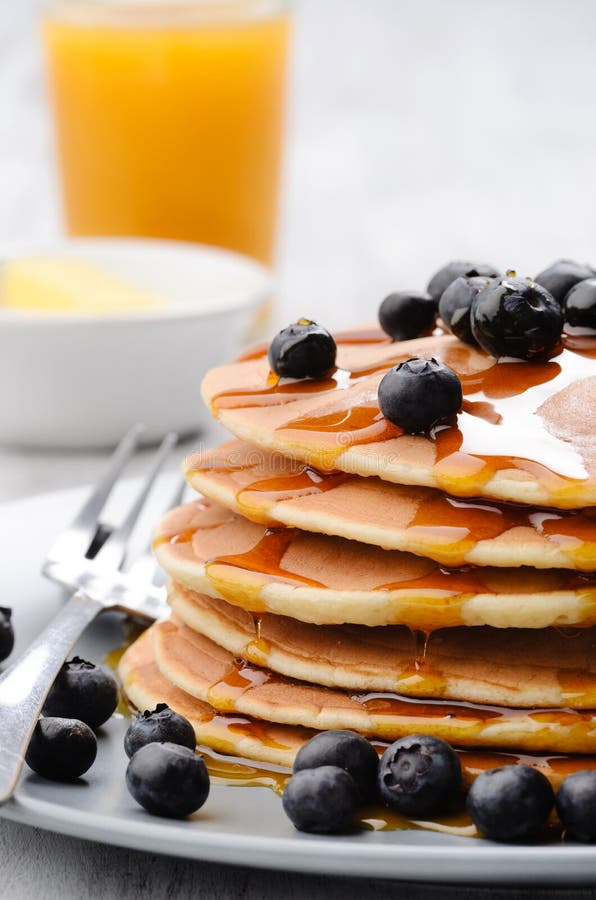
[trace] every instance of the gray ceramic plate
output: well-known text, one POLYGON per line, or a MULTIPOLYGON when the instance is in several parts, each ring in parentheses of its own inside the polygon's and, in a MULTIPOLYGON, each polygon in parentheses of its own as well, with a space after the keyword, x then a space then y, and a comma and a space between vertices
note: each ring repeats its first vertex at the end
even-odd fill
MULTIPOLYGON (((180 822, 150 817, 129 798, 124 783, 126 760, 121 744, 126 721, 115 716, 100 736, 98 759, 84 780, 75 785, 57 785, 26 772, 14 799, 0 809, 0 816, 79 837, 151 851, 221 862, 290 870, 440 882, 577 884, 596 881, 596 847, 557 844, 545 846, 500 846, 486 841, 420 831, 368 832, 339 838, 316 837, 296 833, 284 815, 279 798, 267 788, 214 786, 204 809, 189 821, 180 822)), ((55 534, 70 520, 86 492, 79 490, 43 495, 0 507, 0 546, 2 550, 2 605, 13 605, 17 644, 15 656, 52 615, 64 599, 60 590, 38 576, 40 563, 55 534)), ((82 656, 98 661, 123 642, 123 621, 116 615, 108 614, 91 627, 77 649, 82 656)))

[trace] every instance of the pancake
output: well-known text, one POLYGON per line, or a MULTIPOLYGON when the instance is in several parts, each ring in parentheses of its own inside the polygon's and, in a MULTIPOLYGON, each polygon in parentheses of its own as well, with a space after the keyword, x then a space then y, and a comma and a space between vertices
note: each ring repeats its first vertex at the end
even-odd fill
POLYGON ((266 351, 210 371, 203 380, 203 397, 221 423, 236 436, 260 447, 277 451, 325 470, 337 469, 401 484, 437 487, 454 496, 479 496, 559 508, 581 508, 596 504, 596 364, 593 358, 596 342, 585 339, 583 347, 569 337, 564 351, 546 363, 497 360, 449 335, 440 334, 400 343, 359 341, 357 334, 338 342, 337 369, 327 378, 294 380, 271 377, 266 351), (381 415, 377 397, 378 384, 389 367, 412 357, 435 358, 456 371, 462 383, 465 404, 455 423, 436 428, 431 436, 405 434, 381 415))
POLYGON ((206 703, 190 695, 174 685, 162 675, 156 664, 153 650, 152 635, 148 629, 124 653, 118 666, 118 673, 128 700, 138 709, 153 709, 159 703, 164 702, 190 721, 195 731, 197 742, 225 754, 241 756, 275 764, 291 767, 295 755, 301 746, 315 733, 299 726, 293 727, 260 721, 254 722, 246 717, 234 714, 222 715, 206 703))
POLYGON ((467 701, 475 703, 532 708, 545 708, 569 705, 576 709, 596 709, 596 630, 588 629, 570 636, 553 629, 507 631, 488 628, 454 628, 432 633, 425 641, 404 627, 320 626, 305 624, 290 618, 268 614, 256 616, 229 604, 189 590, 174 582, 169 584, 168 599, 176 619, 228 651, 232 656, 292 678, 334 688, 362 691, 396 692, 405 696, 467 701))
POLYGON ((155 657, 159 670, 168 681, 223 713, 234 713, 281 724, 303 726, 314 729, 350 729, 368 736, 390 741, 412 733, 426 733, 442 738, 455 746, 464 748, 481 747, 533 752, 596 753, 596 713, 566 709, 533 710, 453 702, 409 699, 399 695, 380 692, 352 693, 292 680, 268 670, 247 664, 203 635, 173 619, 157 623, 151 627, 155 657))
POLYGON ((508 628, 542 628, 550 626, 588 626, 596 624, 596 576, 582 576, 563 570, 476 568, 446 571, 427 559, 395 551, 389 551, 340 538, 288 529, 272 530, 244 518, 203 498, 170 511, 155 530, 154 551, 165 572, 186 587, 254 612, 270 612, 321 625, 351 623, 373 626, 399 624, 426 631, 460 625, 508 628))
POLYGON ((338 536, 379 547, 410 552, 432 559, 444 566, 474 565, 504 567, 568 568, 584 571, 596 570, 596 508, 581 511, 554 511, 487 501, 453 499, 434 489, 393 485, 376 478, 322 473, 302 464, 293 464, 280 454, 260 450, 244 442, 232 441, 217 448, 190 455, 183 464, 186 478, 196 490, 247 518, 272 526, 281 525, 301 528, 306 531, 338 536))
MULTIPOLYGON (((118 671, 129 701, 138 709, 153 709, 160 702, 164 702, 191 721, 198 743, 222 753, 246 757, 251 760, 284 766, 290 769, 297 751, 313 733, 303 728, 253 720, 235 715, 222 714, 176 687, 161 675, 154 658, 151 635, 146 631, 124 654, 120 662, 118 671)), ((596 767, 596 756, 539 756, 502 753, 459 751, 465 784, 469 784, 481 771, 501 765, 521 763, 533 766, 543 772, 556 789, 566 776, 577 770, 596 767)))

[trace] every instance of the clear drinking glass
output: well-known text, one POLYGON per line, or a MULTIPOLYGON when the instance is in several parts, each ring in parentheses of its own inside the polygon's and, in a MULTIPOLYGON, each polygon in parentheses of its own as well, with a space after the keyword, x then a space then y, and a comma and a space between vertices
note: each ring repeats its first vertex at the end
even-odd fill
POLYGON ((66 224, 70 234, 144 236, 188 240, 229 247, 268 263, 273 260, 281 166, 290 14, 287 0, 185 0, 176 3, 165 0, 65 0, 49 4, 42 23, 60 166, 66 224))

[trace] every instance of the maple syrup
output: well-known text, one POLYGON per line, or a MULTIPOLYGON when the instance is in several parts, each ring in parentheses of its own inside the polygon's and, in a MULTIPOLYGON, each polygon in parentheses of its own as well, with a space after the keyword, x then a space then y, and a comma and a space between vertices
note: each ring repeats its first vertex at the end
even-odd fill
MULTIPOLYGON (((582 460, 572 443, 551 435, 537 411, 552 396, 578 380, 594 374, 595 336, 567 336, 559 356, 546 362, 517 362, 493 360, 455 340, 437 341, 428 352, 459 373, 465 398, 464 407, 456 422, 438 429, 430 437, 435 447, 434 483, 442 489, 460 496, 477 496, 500 470, 517 470, 527 473, 539 482, 559 506, 575 506, 588 476, 582 460), (474 363, 481 370, 469 372, 474 363), (521 446, 527 455, 518 455, 521 446)), ((295 450, 321 468, 333 468, 339 457, 350 447, 375 442, 395 441, 395 453, 399 454, 399 440, 404 434, 380 415, 376 394, 380 375, 409 356, 397 347, 395 356, 387 355, 376 364, 350 370, 342 369, 323 379, 280 380, 277 384, 243 390, 226 390, 212 399, 213 411, 267 405, 279 405, 319 394, 330 395, 324 413, 303 414, 279 427, 280 436, 289 451, 295 450)), ((428 444, 428 438, 418 437, 419 441, 428 444)))

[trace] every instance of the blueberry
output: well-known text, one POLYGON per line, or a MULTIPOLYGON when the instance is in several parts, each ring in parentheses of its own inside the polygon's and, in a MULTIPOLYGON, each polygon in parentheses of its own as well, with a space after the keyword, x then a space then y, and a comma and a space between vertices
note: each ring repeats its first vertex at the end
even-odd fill
POLYGON ((14 632, 11 619, 12 613, 11 608, 4 607, 0 607, 0 661, 4 660, 9 656, 13 649, 14 645, 14 632))
POLYGON ((126 754, 130 758, 142 747, 150 743, 158 742, 167 742, 186 747, 194 751, 196 744, 196 740, 193 727, 187 719, 174 711, 166 703, 159 703, 154 710, 147 710, 138 713, 131 721, 124 738, 124 746, 126 754))
POLYGON ((596 841, 596 770, 582 770, 569 775, 562 783, 556 795, 556 807, 558 815, 563 825, 570 836, 582 842, 587 843, 596 841))
POLYGON ((128 789, 133 798, 149 813, 174 818, 183 818, 201 808, 208 796, 210 787, 209 775, 203 759, 190 749, 170 742, 160 743, 154 742, 141 747, 131 758, 126 771, 126 781, 128 789))
POLYGON ((596 330, 596 278, 591 278, 577 283, 567 294, 564 301, 564 312, 565 322, 572 327, 596 330))
POLYGON ((301 747, 296 756, 293 769, 294 773, 323 766, 332 766, 342 768, 351 775, 359 790, 363 804, 374 800, 377 788, 378 754, 370 742, 360 735, 348 730, 321 731, 301 747))
POLYGON ((473 345, 477 342, 472 334, 470 323, 470 309, 473 301, 477 294, 487 286, 489 279, 479 276, 472 277, 464 276, 458 276, 447 288, 441 296, 439 303, 439 314, 446 328, 462 341, 473 345))
POLYGON ((94 762, 97 752, 97 739, 91 728, 83 722, 72 718, 49 717, 39 719, 33 732, 25 758, 29 767, 39 775, 52 780, 73 780, 85 773, 94 762))
POLYGON ((462 778, 460 761, 455 751, 444 741, 436 737, 418 734, 409 736, 396 741, 386 749, 380 761, 378 781, 381 798, 388 807, 407 816, 416 817, 440 814, 446 810, 461 791, 462 778))
POLYGON ((353 817, 360 805, 360 794, 354 779, 341 767, 329 765, 324 765, 314 769, 305 769, 294 774, 287 783, 282 798, 284 811, 297 829, 305 832, 327 834, 344 832, 350 829, 353 817))
POLYGON ((378 315, 380 324, 383 330, 395 340, 406 340, 429 334, 434 327, 437 311, 437 303, 429 295, 410 291, 402 291, 389 294, 381 304, 378 315))
POLYGON ((438 422, 448 418, 460 410, 463 398, 461 384, 456 374, 449 368, 433 359, 410 359, 389 370, 381 380, 378 391, 378 398, 381 411, 385 417, 408 433, 426 432, 438 422))
POLYGON ((323 327, 308 319, 301 319, 297 322, 285 328, 276 335, 270 345, 268 353, 269 364, 272 370, 281 377, 302 378, 307 377, 318 378, 323 376, 335 367, 337 345, 330 333, 323 327))
POLYGON ((554 794, 548 779, 538 770, 527 765, 518 764, 491 769, 479 775, 470 788, 467 799, 467 810, 479 831, 491 839, 502 842, 524 841, 536 835, 546 823, 554 803, 554 794))
POLYGON ((108 720, 115 710, 118 702, 118 686, 115 678, 101 667, 75 656, 73 659, 64 663, 44 704, 43 715, 60 716, 79 719, 95 730, 108 720))
POLYGON ((527 360, 548 358, 558 347, 563 325, 563 314, 561 308, 545 288, 529 280, 505 275, 502 279, 492 281, 472 302, 470 317, 472 333, 483 349, 495 358, 512 357, 527 360))
POLYGON ((438 303, 442 295, 449 285, 459 276, 475 277, 480 276, 491 279, 499 276, 500 273, 498 269, 490 264, 458 260, 449 263, 437 271, 430 280, 428 284, 427 290, 431 297, 438 303))
POLYGON ((596 270, 587 264, 582 264, 566 259, 560 259, 538 274, 534 280, 548 291, 562 307, 564 298, 574 285, 581 281, 591 278, 596 275, 596 270))

